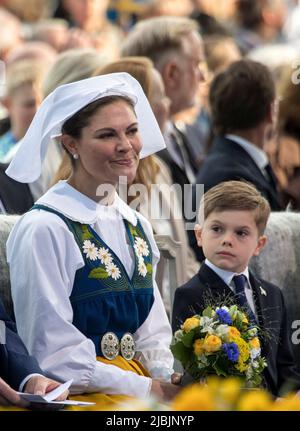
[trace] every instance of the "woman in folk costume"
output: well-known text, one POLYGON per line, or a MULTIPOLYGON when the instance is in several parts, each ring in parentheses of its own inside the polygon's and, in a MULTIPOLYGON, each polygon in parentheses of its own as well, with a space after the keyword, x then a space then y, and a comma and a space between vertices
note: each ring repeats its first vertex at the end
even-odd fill
POLYGON ((155 118, 139 83, 127 73, 114 73, 60 86, 44 100, 23 140, 21 147, 7 170, 8 175, 21 182, 30 182, 38 178, 49 140, 54 136, 61 135, 61 141, 72 159, 73 172, 67 181, 60 181, 38 200, 32 209, 22 217, 13 229, 7 243, 7 251, 16 319, 19 332, 29 351, 37 358, 42 369, 49 375, 61 380, 73 379, 71 394, 89 393, 87 400, 96 402, 96 409, 106 408, 109 404, 128 396, 144 397, 151 393, 169 399, 178 391, 177 376, 172 374, 173 358, 169 348, 171 340, 171 330, 155 280, 155 275, 159 254, 149 222, 120 199, 116 191, 120 177, 125 177, 130 184, 135 176, 140 156, 144 157, 163 148, 164 142, 155 118))

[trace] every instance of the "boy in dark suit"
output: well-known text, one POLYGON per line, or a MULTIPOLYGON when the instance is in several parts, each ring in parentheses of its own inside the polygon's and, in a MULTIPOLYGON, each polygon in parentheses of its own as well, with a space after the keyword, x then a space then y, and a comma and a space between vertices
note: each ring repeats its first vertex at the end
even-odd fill
POLYGON ((205 307, 205 299, 208 295, 213 298, 224 297, 230 297, 248 309, 248 313, 268 335, 262 341, 262 353, 267 361, 267 366, 264 372, 265 383, 269 391, 277 395, 284 384, 290 383, 296 389, 300 389, 300 377, 292 353, 283 295, 279 288, 265 281, 255 278, 248 268, 248 264, 252 256, 259 254, 266 242, 264 232, 270 212, 270 205, 252 184, 240 181, 227 181, 219 184, 205 193, 200 203, 199 222, 194 228, 198 246, 203 248, 203 252, 206 258, 199 271, 190 281, 176 290, 173 309, 172 324, 175 332, 186 319, 197 313, 201 313, 205 307))

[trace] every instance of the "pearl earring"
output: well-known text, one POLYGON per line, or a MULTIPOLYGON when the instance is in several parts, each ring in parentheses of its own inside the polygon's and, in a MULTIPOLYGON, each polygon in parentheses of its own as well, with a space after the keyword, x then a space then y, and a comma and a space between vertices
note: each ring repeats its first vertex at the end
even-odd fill
POLYGON ((72 155, 73 159, 77 160, 79 157, 77 153, 75 153, 72 155))

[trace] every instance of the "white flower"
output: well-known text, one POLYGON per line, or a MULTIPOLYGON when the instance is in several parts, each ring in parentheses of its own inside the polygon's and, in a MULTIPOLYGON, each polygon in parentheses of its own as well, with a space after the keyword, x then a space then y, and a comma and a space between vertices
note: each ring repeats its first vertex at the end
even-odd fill
POLYGON ((98 250, 94 243, 88 240, 85 240, 83 243, 83 251, 87 256, 90 260, 95 261, 98 257, 98 250))
POLYGON ((254 348, 250 350, 250 356, 252 360, 253 360, 260 356, 261 352, 261 349, 259 348, 254 348))
POLYGON ((220 337, 228 336, 227 335, 229 330, 228 325, 222 324, 220 325, 218 325, 215 330, 215 335, 219 336, 220 337))
POLYGON ((250 328, 248 331, 249 336, 254 337, 257 335, 257 328, 253 327, 254 328, 250 328))
POLYGON ((101 263, 107 265, 112 263, 113 261, 111 254, 110 254, 108 249, 106 249, 103 247, 101 247, 98 251, 98 256, 101 261, 101 263))
POLYGON ((110 262, 106 267, 106 270, 109 275, 110 276, 115 280, 119 279, 121 276, 120 270, 119 269, 114 263, 110 262))
POLYGON ((142 238, 138 237, 136 237, 135 240, 134 248, 136 253, 138 257, 147 256, 149 255, 149 249, 147 244, 142 238))
POLYGON ((217 322, 214 322, 213 319, 206 316, 201 316, 200 318, 200 322, 201 330, 204 332, 208 332, 209 334, 213 334, 214 332, 214 326, 215 326, 217 322))
POLYGON ((139 275, 143 275, 141 276, 145 277, 148 271, 143 259, 141 258, 139 258, 138 265, 138 271, 139 275))

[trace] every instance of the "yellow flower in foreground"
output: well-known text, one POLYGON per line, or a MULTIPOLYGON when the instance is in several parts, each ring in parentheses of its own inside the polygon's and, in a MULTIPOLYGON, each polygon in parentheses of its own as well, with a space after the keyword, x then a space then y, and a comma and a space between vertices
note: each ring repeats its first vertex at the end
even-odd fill
POLYGON ((204 341, 203 339, 198 339, 194 342, 193 346, 195 355, 198 356, 202 354, 203 353, 204 353, 203 345, 204 341))
POLYGON ((260 347, 260 342, 258 338, 259 337, 257 337, 253 338, 253 339, 249 341, 250 348, 259 349, 260 347))
POLYGON ((228 339, 230 342, 234 341, 235 338, 240 337, 241 334, 240 333, 237 328, 233 326, 229 326, 228 329, 228 339))
POLYGON ((184 323, 183 324, 182 329, 186 332, 188 332, 197 327, 200 326, 200 319, 196 317, 192 317, 187 319, 186 319, 184 323))
POLYGON ((274 403, 273 408, 272 410, 277 411, 300 411, 300 397, 295 394, 296 393, 291 393, 285 398, 278 400, 274 403))
POLYGON ((227 378, 222 380, 224 381, 219 382, 219 391, 220 397, 222 397, 226 403, 231 405, 235 403, 240 393, 241 388, 242 386, 242 382, 238 379, 234 377, 231 377, 227 378))
POLYGON ((218 351, 219 350, 220 350, 222 343, 221 339, 217 336, 213 335, 210 335, 206 337, 203 344, 203 349, 207 352, 209 353, 218 351))
POLYGON ((260 411, 271 410, 272 406, 272 401, 271 397, 267 392, 260 390, 249 390, 244 393, 239 401, 237 406, 237 410, 244 411, 260 411))
POLYGON ((184 388, 174 399, 171 406, 171 410, 184 411, 211 411, 215 410, 215 405, 212 393, 208 387, 204 387, 198 384, 194 384, 184 388))

